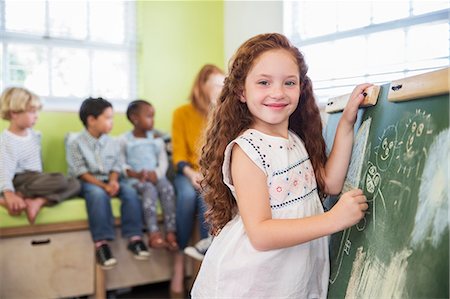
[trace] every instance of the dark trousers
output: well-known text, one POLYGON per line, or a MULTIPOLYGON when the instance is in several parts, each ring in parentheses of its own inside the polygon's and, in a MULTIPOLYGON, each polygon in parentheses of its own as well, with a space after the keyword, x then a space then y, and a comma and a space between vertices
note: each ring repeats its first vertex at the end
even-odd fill
POLYGON ((65 199, 78 195, 81 188, 79 181, 75 178, 67 178, 61 173, 44 173, 27 171, 23 173, 16 174, 13 180, 13 185, 17 192, 21 193, 24 198, 32 198, 41 197, 46 198, 49 202, 51 204, 59 203, 65 199))

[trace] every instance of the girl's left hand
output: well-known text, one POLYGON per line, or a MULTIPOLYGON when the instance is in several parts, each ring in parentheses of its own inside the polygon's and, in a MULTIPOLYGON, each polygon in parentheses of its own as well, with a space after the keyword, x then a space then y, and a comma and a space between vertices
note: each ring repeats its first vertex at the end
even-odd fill
POLYGON ((366 89, 373 85, 374 84, 367 83, 363 83, 365 84, 360 84, 356 86, 351 94, 348 102, 343 112, 342 119, 343 119, 349 123, 352 127, 356 121, 358 109, 360 104, 361 104, 365 96, 363 94, 366 89))

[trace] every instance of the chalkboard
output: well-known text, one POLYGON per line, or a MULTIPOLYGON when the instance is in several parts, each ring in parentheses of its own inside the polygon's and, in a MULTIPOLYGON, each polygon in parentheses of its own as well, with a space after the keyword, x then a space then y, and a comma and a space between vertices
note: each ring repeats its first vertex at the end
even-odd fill
MULTIPOLYGON (((377 104, 359 111, 351 162, 343 191, 357 187, 363 190, 369 202, 369 210, 363 220, 356 225, 339 233, 332 235, 330 247, 330 271, 329 298, 449 298, 449 207, 448 202, 449 186, 449 102, 448 85, 445 94, 426 96, 412 100, 404 98, 399 102, 393 102, 387 99, 392 87, 397 87, 401 85, 386 84, 381 87, 377 104)), ((330 113, 324 132, 327 148, 331 149, 336 127, 342 113, 330 113)), ((333 198, 326 203, 331 207, 333 198)))

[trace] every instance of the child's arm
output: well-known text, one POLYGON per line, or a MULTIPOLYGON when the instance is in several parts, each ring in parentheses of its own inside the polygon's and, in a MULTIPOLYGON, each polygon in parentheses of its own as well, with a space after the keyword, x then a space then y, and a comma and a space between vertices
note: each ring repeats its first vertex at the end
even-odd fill
POLYGON ((100 187, 106 191, 110 196, 112 196, 116 195, 119 189, 118 178, 118 173, 112 173, 110 174, 108 183, 101 181, 94 177, 91 173, 87 172, 79 176, 79 180, 80 179, 88 183, 96 185, 100 187))
POLYGON ((326 164, 323 170, 325 182, 325 192, 329 194, 338 194, 342 189, 350 161, 353 143, 354 129, 354 124, 356 121, 359 105, 364 100, 363 91, 373 84, 364 83, 355 87, 345 108, 338 124, 334 141, 331 151, 326 164))
POLYGON ((156 178, 159 179, 165 177, 168 167, 168 158, 166 150, 164 141, 160 138, 156 140, 155 141, 158 146, 159 152, 158 158, 157 156, 158 165, 156 169, 155 170, 156 178))
POLYGON ((14 189, 13 182, 12 183, 14 177, 17 163, 16 151, 10 146, 6 142, 5 138, 1 135, 0 136, 0 187, 3 193, 7 208, 10 215, 19 215, 26 207, 24 199, 16 194, 14 189))
POLYGON ((238 208, 251 243, 255 249, 263 251, 288 247, 307 242, 333 233, 344 229, 359 222, 367 208, 366 198, 359 189, 345 193, 331 211, 322 214, 299 219, 272 219, 267 184, 267 177, 245 153, 239 146, 234 146, 232 151, 231 170, 232 180, 236 191, 238 208))

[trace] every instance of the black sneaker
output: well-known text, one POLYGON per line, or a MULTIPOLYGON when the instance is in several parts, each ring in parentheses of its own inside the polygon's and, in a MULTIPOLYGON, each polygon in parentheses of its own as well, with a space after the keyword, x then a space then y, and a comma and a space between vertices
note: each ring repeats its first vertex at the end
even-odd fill
POLYGON ((134 258, 138 259, 139 260, 146 260, 149 258, 150 254, 147 247, 144 242, 140 239, 141 240, 130 241, 127 248, 133 253, 134 258))
POLYGON ((96 249, 96 258, 97 262, 101 267, 102 268, 106 270, 111 269, 117 264, 117 260, 113 257, 112 253, 108 244, 102 244, 101 246, 96 249))

